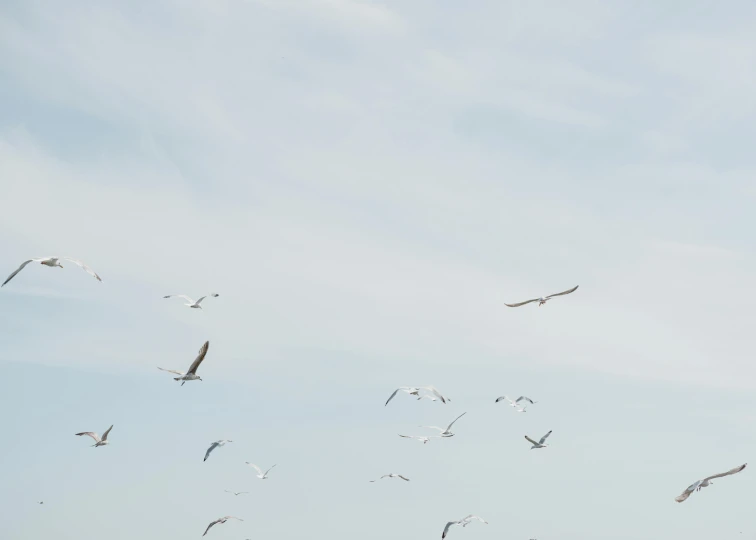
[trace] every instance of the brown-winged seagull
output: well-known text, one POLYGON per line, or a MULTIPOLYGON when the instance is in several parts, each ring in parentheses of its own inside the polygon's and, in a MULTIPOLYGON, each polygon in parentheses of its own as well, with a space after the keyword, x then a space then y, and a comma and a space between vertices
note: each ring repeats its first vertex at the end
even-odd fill
POLYGON ((203 381, 196 373, 197 369, 205 358, 209 348, 209 341, 206 341, 198 352, 198 355, 193 362, 186 373, 178 371, 170 370, 158 367, 158 369, 175 374, 180 376, 173 379, 177 381, 182 380, 182 387, 187 381, 198 380, 203 381))
POLYGON ((552 294, 545 297, 541 297, 532 299, 526 301, 513 304, 509 304, 505 303, 506 306, 511 307, 518 307, 534 302, 539 301, 539 307, 544 304, 550 299, 557 296, 569 294, 577 290, 578 286, 575 286, 574 288, 558 293, 552 294))
POLYGON ((97 433, 93 432, 82 432, 74 434, 77 436, 89 436, 95 441, 94 447, 104 446, 109 444, 109 441, 107 441, 108 433, 112 430, 113 426, 112 424, 104 433, 101 438, 97 433))
POLYGON ((94 277, 99 281, 102 281, 100 277, 89 267, 81 261, 68 257, 42 257, 40 258, 33 258, 26 261, 19 266, 3 283, 0 287, 5 285, 31 262, 38 262, 43 265, 50 267, 58 267, 63 268, 63 265, 59 263, 61 259, 69 261, 77 265, 94 277))
POLYGON ((545 441, 549 436, 552 432, 552 430, 551 430, 546 434, 537 442, 526 435, 525 439, 532 443, 534 445, 530 448, 532 449, 546 448, 548 445, 544 444, 545 441))
POLYGON ((679 503, 684 502, 695 491, 700 491, 701 488, 707 487, 712 484, 711 480, 714 479, 731 475, 741 472, 747 465, 747 463, 730 470, 726 472, 710 476, 696 482, 688 487, 682 494, 675 498, 675 501, 679 503))

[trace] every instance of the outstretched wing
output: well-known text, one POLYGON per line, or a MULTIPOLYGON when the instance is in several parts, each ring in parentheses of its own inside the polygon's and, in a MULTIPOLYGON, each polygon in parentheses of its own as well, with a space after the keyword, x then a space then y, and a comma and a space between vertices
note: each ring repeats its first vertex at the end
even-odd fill
POLYGON ((196 302, 197 305, 199 305, 206 297, 207 296, 203 296, 199 298, 196 302))
POLYGON ((88 436, 92 438, 97 442, 101 442, 101 440, 98 434, 93 432, 80 432, 82 433, 77 433, 74 435, 81 436, 88 436))
POLYGON ((450 423, 446 430, 447 431, 449 431, 455 422, 460 418, 466 414, 466 412, 464 412, 453 421, 450 423))
POLYGON ((256 470, 257 470, 258 474, 262 475, 263 474, 262 471, 258 466, 254 464, 249 462, 244 462, 256 470))
POLYGON ((447 400, 434 386, 430 385, 429 386, 421 387, 428 390, 429 390, 439 399, 445 404, 447 400))
POLYGON ((187 296, 182 294, 175 294, 171 295, 167 295, 163 297, 165 299, 173 297, 177 297, 182 298, 191 303, 194 303, 194 300, 187 296))
POLYGON ((530 442, 534 445, 538 445, 540 443, 538 443, 534 440, 530 438, 530 437, 526 435, 525 438, 527 440, 530 442))
POLYGON ((547 299, 550 298, 558 296, 563 295, 569 294, 577 290, 578 286, 575 286, 574 288, 558 293, 553 294, 546 297, 547 299))
POLYGON ((37 258, 35 259, 31 259, 26 261, 19 266, 19 268, 14 271, 3 283, 0 287, 5 285, 6 284, 30 263, 30 262, 43 260, 45 260, 41 258, 37 258))
POLYGON ((191 365, 187 373, 191 373, 196 374, 196 371, 204 359, 208 351, 209 345, 209 341, 206 341, 199 351, 198 355, 194 361, 191 365))
POLYGON ((397 388, 390 396, 387 401, 386 400, 385 406, 392 400, 401 388, 397 388))
POLYGON ((446 536, 450 527, 453 525, 459 523, 456 521, 451 521, 447 523, 443 531, 442 535, 442 539, 444 539, 446 536))
POLYGON ((215 448, 219 446, 219 442, 215 442, 211 444, 211 445, 207 450, 204 458, 203 461, 206 461, 208 458, 210 454, 215 448))
POLYGON ((513 304, 509 304, 505 303, 504 304, 509 307, 519 307, 539 300, 539 298, 534 298, 536 299, 532 299, 522 302, 513 304))
POLYGON ((545 441, 549 436, 552 432, 552 430, 551 430, 540 439, 539 444, 543 444, 545 441))
POLYGON ((511 403, 512 403, 512 400, 506 396, 500 396, 494 401, 497 403, 502 400, 506 400, 511 403))
POLYGON ((181 376, 185 375, 185 373, 180 371, 165 369, 160 367, 156 367, 160 370, 172 373, 181 376))
POLYGON ((210 529, 212 527, 216 524, 221 522, 223 520, 218 519, 210 523, 207 528, 203 535, 204 537, 210 529))
POLYGON ((531 403, 532 404, 536 403, 535 402, 529 398, 525 396, 520 396, 516 401, 516 403, 518 403, 522 400, 525 400, 531 403))
POLYGON ((480 517, 475 515, 468 515, 461 521, 471 521, 472 519, 476 519, 482 522, 483 523, 487 524, 489 523, 480 517))
POLYGON ((108 435, 111 430, 112 430, 113 426, 112 424, 104 433, 102 437, 102 441, 108 440, 107 439, 108 435))
POLYGON ((702 482, 706 482, 709 480, 735 474, 742 471, 747 465, 747 463, 732 469, 731 470, 724 473, 722 473, 705 478, 702 482))
POLYGON ((703 481, 698 481, 688 487, 685 491, 675 498, 675 501, 679 503, 684 502, 698 487, 703 481))
POLYGON ((401 479, 406 481, 410 481, 409 479, 401 475, 396 475, 401 479))
POLYGON ((274 465, 269 468, 269 469, 265 471, 264 476, 267 475, 270 470, 276 466, 275 463, 274 465))
POLYGON ((70 257, 61 257, 64 259, 72 262, 84 270, 89 274, 94 277, 101 282, 102 280, 98 274, 91 269, 91 268, 81 261, 74 259, 70 257))

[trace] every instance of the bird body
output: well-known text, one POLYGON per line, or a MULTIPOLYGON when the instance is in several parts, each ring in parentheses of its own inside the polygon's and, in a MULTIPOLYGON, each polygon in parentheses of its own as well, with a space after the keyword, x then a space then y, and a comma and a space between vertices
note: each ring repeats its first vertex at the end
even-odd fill
POLYGON ((38 262, 43 265, 50 267, 58 267, 63 268, 63 266, 60 262, 60 260, 66 260, 74 263, 101 282, 101 278, 89 267, 81 261, 68 257, 59 257, 56 256, 52 257, 43 257, 30 259, 21 264, 3 283, 0 287, 5 285, 31 262, 38 262))
POLYGON ((460 418, 466 414, 466 412, 454 419, 446 428, 442 428, 437 426, 419 426, 421 427, 431 429, 436 429, 440 431, 440 437, 450 437, 454 435, 450 430, 454 423, 460 418))
POLYGON ((698 491, 705 487, 707 487, 712 484, 711 480, 717 478, 727 476, 741 472, 747 465, 747 463, 723 473, 710 476, 696 482, 688 487, 685 491, 675 498, 675 501, 679 503, 684 502, 693 492, 698 491))
POLYGON ((532 449, 546 448, 548 445, 544 444, 545 441, 549 436, 552 432, 551 430, 546 434, 537 442, 526 435, 525 439, 532 443, 534 445, 530 448, 532 449))
POLYGON ((244 462, 248 465, 254 468, 258 473, 256 476, 262 480, 267 479, 267 476, 270 470, 276 466, 275 464, 263 473, 261 469, 256 465, 252 463, 248 462, 244 462))
POLYGON ((230 440, 218 440, 220 441, 213 442, 207 450, 203 460, 203 462, 207 460, 211 452, 215 449, 223 446, 227 443, 234 442, 230 440))
POLYGON ((439 436, 410 436, 399 434, 400 437, 407 438, 415 439, 420 441, 424 444, 426 444, 430 439, 435 438, 442 438, 439 436))
POLYGON ((101 438, 97 433, 93 432, 82 432, 74 434, 77 436, 89 436, 95 441, 94 447, 104 446, 109 444, 109 441, 107 439, 109 432, 112 430, 113 426, 112 424, 104 433, 101 438))
MULTIPOLYGON (((183 304, 190 308, 198 309, 202 309, 201 302, 208 296, 202 296, 196 301, 186 295, 180 294, 174 294, 172 295, 167 295, 163 297, 165 299, 173 297, 178 297, 186 300, 188 303, 183 304)), ((216 293, 212 293, 211 296, 214 297, 220 296, 216 293)))
POLYGON ((233 495, 237 496, 241 494, 246 494, 250 492, 235 492, 227 490, 223 490, 228 493, 232 493, 233 495))
POLYGON ((205 358, 209 348, 209 341, 206 341, 198 352, 198 355, 193 362, 186 373, 178 371, 170 370, 159 367, 157 368, 161 370, 179 375, 179 376, 173 378, 177 381, 182 380, 182 387, 187 381, 198 380, 202 381, 201 377, 196 374, 197 369, 205 358))
POLYGON ((544 304, 549 300, 554 297, 569 294, 577 290, 578 286, 576 286, 573 288, 568 290, 543 297, 535 298, 526 301, 513 304, 509 304, 505 303, 506 306, 511 307, 518 307, 534 302, 538 302, 539 307, 544 304))
POLYGON ((390 473, 380 477, 379 479, 369 481, 372 483, 384 478, 399 478, 405 481, 410 481, 409 479, 404 476, 400 474, 394 473, 390 473))

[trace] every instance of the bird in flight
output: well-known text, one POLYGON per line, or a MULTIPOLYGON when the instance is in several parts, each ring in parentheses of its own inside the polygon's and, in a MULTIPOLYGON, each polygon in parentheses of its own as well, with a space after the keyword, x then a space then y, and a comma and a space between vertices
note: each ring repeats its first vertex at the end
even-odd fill
POLYGON ((488 522, 477 516, 473 515, 469 515, 464 518, 456 521, 451 521, 447 523, 442 533, 442 539, 444 539, 448 533, 449 530, 452 525, 461 525, 464 527, 471 523, 472 519, 477 519, 483 523, 488 524, 488 522))
POLYGON ((160 367, 158 369, 175 374, 180 376, 173 378, 177 381, 181 380, 182 382, 181 387, 188 381, 197 380, 203 381, 196 373, 197 369, 205 358, 209 348, 209 341, 206 341, 198 352, 198 355, 193 362, 186 373, 178 371, 165 369, 160 367))
POLYGON ((511 407, 516 408, 520 412, 526 412, 524 408, 518 408, 518 403, 521 401, 526 401, 532 404, 537 403, 525 396, 521 396, 515 400, 510 399, 507 395, 498 397, 495 401, 497 403, 505 399, 509 403, 511 407))
POLYGON ((98 275, 89 267, 81 261, 68 257, 43 257, 41 258, 36 258, 30 259, 21 264, 3 283, 0 287, 5 285, 31 262, 38 262, 43 265, 50 267, 58 267, 63 268, 63 265, 59 263, 61 259, 69 261, 79 266, 99 281, 102 281, 99 275, 98 275))
POLYGON ((702 488, 707 487, 712 484, 711 480, 717 478, 728 476, 741 472, 747 465, 747 463, 730 470, 724 473, 713 475, 697 481, 686 489, 682 494, 675 498, 675 501, 679 503, 684 502, 695 491, 700 491, 702 488))
POLYGON ((445 428, 434 426, 419 426, 421 427, 431 429, 436 429, 440 431, 440 437, 450 437, 454 435, 450 430, 454 423, 460 418, 466 414, 466 411, 456 418, 445 428))
POLYGON ((534 302, 539 301, 539 307, 544 304, 550 299, 557 296, 569 294, 577 290, 578 286, 575 286, 574 288, 558 293, 553 294, 545 297, 541 297, 532 299, 522 302, 513 304, 509 304, 505 303, 506 306, 511 307, 518 307, 534 302))
POLYGON ((525 439, 532 443, 534 445, 530 448, 533 449, 544 448, 548 446, 544 444, 545 441, 549 436, 552 432, 551 430, 546 434, 537 442, 526 435, 525 439))
POLYGON ((107 439, 109 432, 112 430, 113 426, 112 424, 104 433, 101 438, 97 433, 93 432, 82 432, 74 434, 80 436, 89 436, 95 441, 94 447, 104 446, 109 444, 109 441, 107 439))
POLYGON ((444 403, 451 400, 443 396, 434 386, 430 385, 429 386, 415 387, 399 387, 389 397, 385 404, 386 405, 394 398, 399 391, 402 391, 414 396, 418 396, 418 400, 427 397, 431 400, 433 395, 444 403), (430 394, 420 396, 420 390, 426 390, 430 392, 430 394))
POLYGON ((442 438, 439 436, 410 436, 399 434, 400 437, 407 438, 415 439, 420 441, 424 444, 426 444, 430 439, 435 438, 442 438))
POLYGON ((244 462, 248 465, 254 468, 258 473, 256 476, 262 480, 267 479, 268 472, 277 465, 275 465, 275 464, 263 473, 261 469, 256 465, 252 463, 248 462, 244 462))
MULTIPOLYGON (((169 295, 162 297, 165 299, 173 297, 177 297, 185 299, 189 303, 183 304, 189 308, 202 309, 201 303, 207 296, 200 297, 196 302, 191 298, 185 295, 181 294, 175 294, 173 295, 169 295)), ((213 293, 209 296, 216 297, 220 296, 216 293, 213 293)))
POLYGON ((241 494, 247 494, 250 492, 236 492, 227 490, 223 490, 228 493, 232 493, 233 495, 237 496, 241 494))
POLYGON ((212 522, 208 525, 206 530, 203 535, 204 537, 210 529, 211 528, 215 525, 220 523, 221 524, 225 523, 228 519, 236 519, 240 521, 245 521, 242 519, 237 517, 231 516, 225 516, 223 517, 218 519, 212 522))
POLYGON ((399 478, 406 481, 410 481, 409 479, 404 476, 400 474, 394 473, 390 473, 380 477, 379 479, 369 481, 372 483, 384 478, 399 478))
POLYGON ((234 442, 230 440, 218 440, 220 441, 213 442, 207 450, 204 458, 203 461, 207 460, 211 452, 216 448, 224 446, 227 443, 234 442))

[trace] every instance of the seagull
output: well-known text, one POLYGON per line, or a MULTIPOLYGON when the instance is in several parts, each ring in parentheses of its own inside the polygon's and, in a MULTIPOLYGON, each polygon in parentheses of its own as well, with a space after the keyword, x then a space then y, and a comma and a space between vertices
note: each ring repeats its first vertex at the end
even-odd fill
POLYGON ((237 496, 241 494, 247 494, 250 492, 235 492, 227 490, 224 490, 225 492, 235 494, 233 495, 237 496))
POLYGON ((439 436, 411 436, 403 435, 399 434, 400 437, 407 438, 416 439, 423 442, 423 444, 426 444, 432 438, 442 438, 439 436))
POLYGON ((214 521, 209 524, 203 536, 205 536, 210 529, 210 528, 219 523, 221 524, 225 523, 228 519, 236 519, 240 521, 245 521, 242 519, 237 517, 231 516, 225 516, 214 521))
POLYGON ((379 479, 369 481, 372 483, 384 478, 399 478, 406 481, 410 481, 409 479, 400 474, 393 473, 389 473, 380 477, 379 479))
POLYGON ((43 501, 39 501, 38 504, 41 505, 45 503, 43 501))
POLYGON ((442 539, 445 538, 451 526, 460 524, 464 527, 470 523, 473 518, 480 520, 482 522, 487 524, 487 522, 481 518, 477 516, 472 515, 468 515, 468 516, 460 520, 448 522, 445 527, 442 534, 442 539))
POLYGON ((675 498, 675 501, 679 503, 683 502, 695 491, 700 491, 701 488, 707 487, 712 484, 711 480, 713 479, 735 474, 742 471, 747 465, 747 463, 724 473, 713 475, 698 481, 688 487, 682 494, 675 498))
POLYGON ((544 444, 544 442, 549 436, 552 432, 552 430, 551 430, 546 434, 537 442, 526 435, 525 439, 532 443, 534 445, 530 448, 532 449, 543 448, 548 446, 544 444))
POLYGON ((495 401, 497 403, 500 401, 505 400, 509 402, 510 406, 517 408, 518 403, 523 400, 527 401, 532 404, 538 403, 525 396, 521 396, 515 400, 511 399, 505 395, 497 398, 495 401))
POLYGON ((61 259, 72 262, 80 267, 101 282, 101 278, 89 267, 81 261, 68 257, 42 257, 40 258, 33 258, 26 261, 19 266, 5 281, 0 287, 5 285, 31 262, 38 262, 43 265, 50 267, 58 267, 63 268, 63 265, 59 263, 61 259))
POLYGON ((505 303, 506 306, 511 307, 517 307, 525 305, 532 302, 539 301, 539 307, 544 304, 550 299, 557 296, 569 294, 577 290, 578 286, 576 286, 573 288, 562 292, 549 295, 545 297, 541 297, 532 299, 522 302, 513 304, 509 304, 505 303))
POLYGON ((450 430, 453 424, 460 418, 466 414, 466 412, 460 415, 445 428, 446 429, 435 426, 420 426, 420 427, 432 429, 436 429, 440 431, 440 437, 450 437, 454 435, 450 430))
POLYGON ((392 400, 399 391, 402 391, 415 396, 419 395, 419 388, 413 387, 399 387, 392 393, 386 402, 385 406, 392 400))
POLYGON ((417 398, 417 400, 428 399, 432 401, 437 401, 437 398, 434 396, 430 394, 423 394, 417 398))
MULTIPOLYGON (((200 305, 202 301, 207 297, 205 296, 199 298, 196 302, 188 296, 181 294, 175 294, 173 295, 169 295, 162 297, 165 299, 173 297, 177 297, 185 299, 189 303, 183 304, 186 306, 191 308, 202 309, 201 305, 200 305)), ((220 296, 216 293, 212 293, 211 296, 214 297, 220 296)))
POLYGON ((451 401, 450 399, 442 395, 438 389, 431 385, 422 387, 421 388, 429 391, 433 394, 444 403, 448 402, 446 401, 451 401))
POLYGON ((276 466, 275 464, 263 473, 261 469, 256 465, 252 463, 248 462, 244 462, 248 465, 252 467, 257 470, 258 474, 256 476, 262 480, 267 479, 267 475, 270 470, 276 466))
POLYGON ((227 443, 234 442, 230 440, 218 440, 220 441, 213 442, 207 450, 204 458, 203 461, 207 460, 210 454, 215 448, 224 446, 227 443))
POLYGON ((113 426, 112 424, 103 434, 102 439, 97 433, 91 432, 84 432, 74 434, 80 436, 85 436, 83 435, 90 436, 95 442, 94 447, 104 446, 109 444, 109 441, 107 441, 108 433, 112 430, 113 426))
POLYGON ((198 355, 191 365, 186 373, 162 368, 158 367, 158 369, 179 375, 180 376, 173 379, 177 381, 181 380, 182 382, 181 387, 188 381, 195 380, 203 381, 196 373, 197 369, 204 359, 208 351, 209 345, 209 341, 206 341, 198 352, 198 355))

